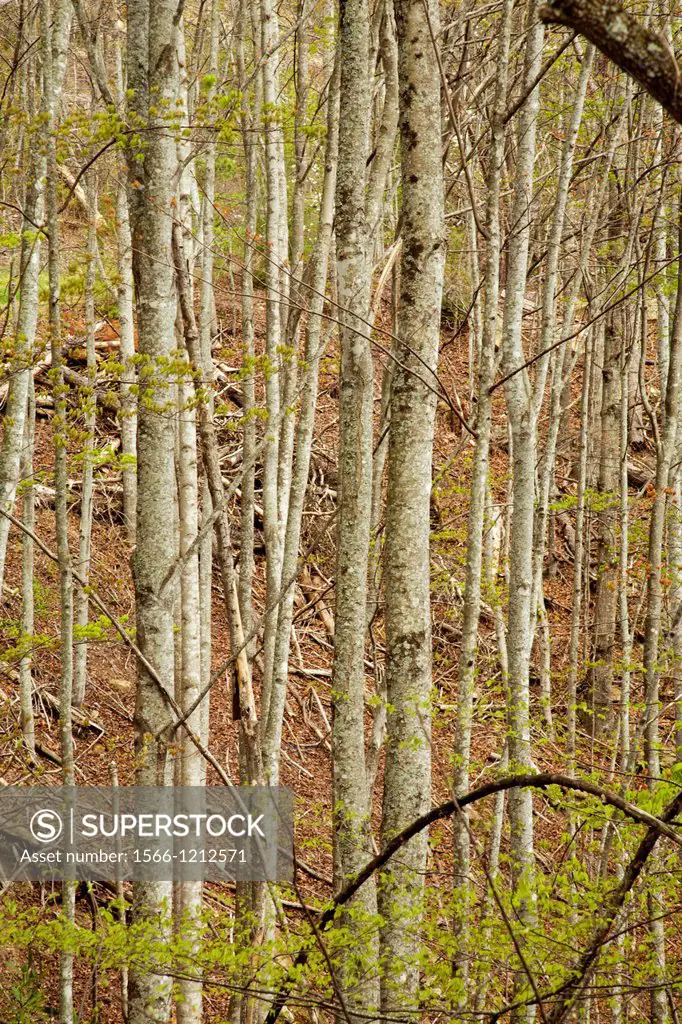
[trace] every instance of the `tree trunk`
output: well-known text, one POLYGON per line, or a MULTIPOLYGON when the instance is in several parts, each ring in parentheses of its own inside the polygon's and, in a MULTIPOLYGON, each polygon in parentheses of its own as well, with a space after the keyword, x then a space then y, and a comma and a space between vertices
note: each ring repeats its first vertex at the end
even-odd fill
POLYGON ((621 339, 612 315, 606 323, 602 376, 600 463, 598 484, 599 504, 597 511, 599 527, 599 540, 597 562, 599 574, 593 621, 593 666, 589 672, 587 697, 588 717, 595 735, 607 735, 613 722, 612 688, 613 670, 613 648, 616 630, 618 554, 615 543, 615 530, 617 519, 617 499, 620 475, 618 462, 613 458, 613 452, 619 450, 621 381, 620 374, 620 357, 621 339))
MULTIPOLYGON (((60 246, 57 198, 57 120, 56 115, 58 91, 55 86, 59 71, 54 51, 55 33, 55 18, 49 0, 40 0, 41 44, 43 63, 43 106, 47 139, 46 180, 46 220, 48 239, 49 319, 52 370, 54 374, 54 460, 55 522, 59 576, 60 614, 60 663, 59 728, 63 786, 75 785, 74 750, 71 713, 73 681, 73 591, 71 558, 68 533, 67 403, 64 383, 60 301, 60 246)), ((73 954, 67 949, 60 951, 60 1024, 72 1024, 74 1013, 73 975, 73 954)), ((75 923, 75 886, 69 880, 62 883, 63 912, 68 926, 75 923)))
MULTIPOLYGON (((265 387, 267 415, 263 462, 263 516, 266 551, 266 610, 264 618, 262 707, 261 720, 264 729, 268 719, 272 685, 277 622, 276 598, 281 584, 281 553, 279 477, 281 384, 282 309, 281 266, 287 254, 281 248, 280 118, 276 61, 273 52, 278 39, 277 15, 271 0, 261 0, 261 20, 263 65, 263 113, 267 186, 266 221, 266 267, 267 301, 266 308, 265 387)), ((265 765, 268 778, 274 765, 265 765)))
MULTIPOLYGON (((364 738, 364 661, 372 468, 373 364, 366 328, 370 294, 369 242, 365 206, 365 171, 367 158, 371 92, 368 74, 369 40, 369 16, 367 0, 344 0, 340 9, 340 59, 341 65, 339 147, 336 195, 336 265, 340 328, 339 478, 334 662, 332 672, 332 756, 334 823, 334 880, 337 891, 358 871, 371 854, 364 738)), ((351 901, 360 919, 344 918, 358 944, 357 956, 375 958, 376 948, 360 918, 377 910, 373 881, 351 901)), ((351 1010, 377 1005, 376 985, 371 980, 344 994, 351 1010)))
MULTIPOLYGON (((96 406, 95 386, 96 382, 95 323, 95 288, 97 256, 96 221, 97 217, 97 192, 95 182, 91 175, 85 186, 89 208, 85 294, 85 316, 88 386, 81 395, 85 415, 84 436, 86 447, 83 464, 79 537, 78 572, 85 580, 89 580, 92 542, 92 530, 94 477, 93 449, 95 444, 96 406)), ((88 646, 85 636, 89 615, 89 598, 86 590, 80 587, 76 596, 76 623, 79 633, 75 650, 74 669, 73 703, 77 708, 84 702, 86 690, 88 646)))
POLYGON ((264 733, 264 757, 269 767, 270 780, 278 780, 282 730, 286 699, 290 645, 293 620, 295 588, 303 512, 309 474, 318 387, 319 365, 325 346, 322 336, 322 319, 332 231, 338 137, 338 87, 339 73, 337 67, 330 83, 325 170, 317 240, 311 259, 313 278, 309 299, 306 289, 302 289, 302 299, 308 298, 309 309, 304 359, 306 368, 302 387, 301 404, 296 437, 296 456, 293 468, 282 563, 282 583, 283 593, 279 602, 272 691, 264 733))
MULTIPOLYGON (((527 34, 524 84, 530 94, 518 115, 517 160, 511 228, 507 244, 509 252, 503 325, 503 367, 506 375, 513 373, 504 386, 512 440, 511 456, 513 489, 510 547, 508 618, 508 718, 510 767, 513 772, 531 768, 529 669, 533 562, 532 558, 535 499, 536 430, 535 401, 525 362, 522 333, 522 324, 533 199, 533 174, 539 101, 539 87, 530 85, 537 81, 542 56, 543 28, 537 21, 537 8, 534 0, 529 0, 527 7, 527 34)), ((521 922, 532 927, 536 919, 535 866, 533 834, 533 799, 530 789, 516 789, 509 794, 510 844, 515 908, 521 922)), ((513 1023, 532 1018, 532 1010, 521 1008, 512 1013, 513 1023)), ((525 974, 519 970, 516 986, 525 985, 525 974)))
MULTIPOLYGON (((134 326, 133 259, 128 197, 125 181, 125 157, 121 155, 119 172, 121 178, 116 191, 116 227, 118 270, 117 301, 119 320, 120 350, 123 373, 121 385, 121 408, 120 412, 123 498, 123 509, 127 535, 131 546, 135 544, 137 487, 136 457, 137 410, 134 389, 136 380, 134 326)), ((123 112, 125 101, 125 82, 121 49, 121 33, 115 29, 114 44, 114 56, 116 97, 119 108, 123 112)))
POLYGON ((30 652, 33 646, 34 622, 34 544, 31 534, 35 527, 35 509, 33 479, 33 458, 35 438, 35 394, 32 380, 30 379, 22 462, 22 522, 27 531, 22 537, 22 617, 21 630, 24 644, 30 645, 29 650, 23 654, 19 665, 20 685, 20 721, 23 739, 31 759, 35 758, 35 720, 33 710, 33 658, 30 652))
MULTIPOLYGON (((396 0, 400 109, 399 121, 403 185, 401 266, 396 367, 391 386, 385 553, 386 684, 388 707, 382 826, 383 843, 428 809, 431 801, 431 715, 430 506, 436 403, 435 388, 440 332, 440 314, 445 256, 439 70, 432 56, 432 43, 438 36, 438 4, 425 5, 421 0, 396 0)), ((394 864, 380 888, 382 976, 382 1013, 395 1014, 415 1008, 419 977, 420 928, 427 852, 427 835, 424 831, 401 851, 400 864, 394 864)))
MULTIPOLYGON (((473 461, 467 533, 466 570, 454 744, 453 791, 457 797, 467 791, 469 784, 469 769, 481 596, 485 510, 488 493, 489 456, 492 424, 492 396, 490 392, 494 377, 498 314, 501 235, 500 228, 500 192, 505 140, 504 116, 506 112, 509 47, 511 34, 513 2, 506 0, 499 27, 495 95, 492 114, 492 142, 487 184, 485 289, 481 347, 478 368, 477 435, 473 461)), ((462 997, 458 1005, 463 1010, 466 1005, 469 955, 470 843, 466 819, 456 814, 453 820, 453 866, 454 898, 453 935, 456 941, 455 966, 463 981, 462 997)))
MULTIPOLYGON (((33 367, 33 355, 39 307, 39 277, 41 241, 34 228, 41 223, 44 211, 43 194, 45 187, 46 158, 41 139, 35 136, 29 147, 28 161, 34 170, 27 186, 22 219, 20 261, 20 293, 15 345, 9 370, 9 389, 3 424, 3 435, 0 450, 0 509, 11 511, 20 471, 20 458, 27 404, 33 367)), ((71 25, 71 3, 67 0, 56 0, 52 9, 51 43, 53 108, 55 113, 61 96, 71 25)), ((9 520, 0 516, 0 594, 2 593, 9 526, 9 520)))
MULTIPOLYGON (((172 604, 161 593, 162 583, 172 568, 176 555, 173 529, 175 485, 172 391, 165 367, 175 346, 175 307, 169 210, 172 204, 177 161, 175 139, 165 123, 165 111, 175 108, 178 74, 176 47, 175 6, 168 0, 133 0, 128 6, 128 80, 129 116, 151 129, 146 135, 143 161, 136 160, 134 151, 129 153, 130 179, 129 196, 133 244, 133 268, 136 288, 140 367, 137 445, 138 484, 135 552, 133 561, 138 645, 145 657, 155 668, 167 693, 174 693, 174 633, 172 604)), ((166 785, 172 781, 172 757, 166 741, 171 718, 166 698, 140 662, 138 672, 135 716, 137 759, 137 785, 166 785)), ((129 978, 129 1024, 162 1024, 169 1019, 171 980, 136 969, 129 978)), ((134 884, 131 920, 153 922, 163 937, 169 930, 172 890, 169 882, 139 882, 134 884)))

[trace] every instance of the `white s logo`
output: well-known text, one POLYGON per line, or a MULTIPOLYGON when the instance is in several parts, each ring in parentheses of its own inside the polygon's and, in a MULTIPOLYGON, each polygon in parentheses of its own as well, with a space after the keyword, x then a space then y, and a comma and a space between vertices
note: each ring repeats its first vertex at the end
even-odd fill
POLYGON ((37 841, 43 843, 49 843, 54 841, 59 838, 63 829, 63 823, 61 817, 57 811, 48 809, 36 811, 31 818, 29 827, 32 834, 37 841))

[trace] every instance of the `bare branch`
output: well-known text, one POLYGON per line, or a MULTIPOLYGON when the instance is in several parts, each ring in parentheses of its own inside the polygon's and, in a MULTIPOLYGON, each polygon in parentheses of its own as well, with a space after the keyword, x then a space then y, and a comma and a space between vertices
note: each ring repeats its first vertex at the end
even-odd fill
POLYGON ((618 66, 643 86, 668 112, 677 122, 682 123, 682 83, 678 61, 663 35, 647 27, 637 18, 627 12, 614 0, 553 0, 540 6, 539 15, 546 22, 566 25, 580 32, 618 66))

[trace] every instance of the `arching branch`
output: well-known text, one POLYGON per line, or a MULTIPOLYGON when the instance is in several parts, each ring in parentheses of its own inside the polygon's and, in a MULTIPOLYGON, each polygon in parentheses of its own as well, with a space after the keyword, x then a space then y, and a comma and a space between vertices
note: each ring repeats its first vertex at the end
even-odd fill
MULTIPOLYGON (((540 773, 525 775, 511 775, 480 786, 459 798, 459 807, 463 808, 496 793, 515 788, 527 788, 546 789, 554 785, 564 790, 584 793, 595 796, 605 804, 618 810, 637 823, 647 825, 648 830, 614 895, 614 909, 606 930, 607 935, 617 911, 638 877, 658 838, 663 835, 682 847, 682 837, 670 824, 682 810, 682 789, 658 819, 615 793, 593 782, 553 773, 540 773), (619 896, 625 884, 628 888, 619 896)), ((437 821, 452 816, 456 809, 455 800, 449 800, 421 816, 393 838, 379 855, 372 859, 335 898, 320 916, 316 924, 317 932, 323 932, 335 918, 338 909, 346 904, 372 875, 386 865, 397 852, 411 839, 437 821)), ((298 969, 306 964, 310 952, 304 948, 298 954, 290 971, 266 1016, 264 1024, 275 1024, 294 985, 298 969)), ((591 943, 580 961, 580 971, 576 971, 574 985, 568 984, 567 991, 575 988, 588 968, 593 962, 603 940, 600 935, 591 943)), ((551 1020, 555 1023, 560 1019, 552 1016, 551 1020)))

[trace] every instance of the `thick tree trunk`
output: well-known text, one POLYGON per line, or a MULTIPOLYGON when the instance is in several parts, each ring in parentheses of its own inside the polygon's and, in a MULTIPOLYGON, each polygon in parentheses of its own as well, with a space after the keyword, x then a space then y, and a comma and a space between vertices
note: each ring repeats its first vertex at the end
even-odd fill
MULTIPOLYGON (((334 827, 334 880, 338 890, 359 870, 371 854, 364 738, 364 662, 372 466, 373 362, 366 326, 370 303, 369 243, 365 207, 365 184, 371 92, 368 70, 369 44, 369 16, 367 0, 343 0, 340 11, 340 57, 341 65, 339 147, 336 198, 336 262, 341 354, 339 430, 339 478, 334 661, 332 683, 333 707, 332 740, 334 827)), ((377 1005, 376 984, 368 982, 345 994, 351 1008, 377 1005)), ((353 899, 357 914, 375 913, 375 887, 371 884, 353 899)), ((349 917, 346 923, 357 932, 358 955, 376 953, 373 941, 359 935, 367 929, 349 917)))
MULTIPOLYGON (((399 123, 403 182, 401 271, 396 352, 398 359, 391 386, 385 554, 386 683, 388 707, 382 826, 382 839, 384 843, 429 808, 431 800, 431 712, 430 501, 432 482, 432 457, 436 410, 435 388, 440 332, 440 314, 445 256, 439 70, 432 58, 432 39, 438 35, 438 6, 417 0, 396 0, 400 109, 399 123)), ((382 918, 382 1012, 391 1015, 415 1008, 419 976, 420 928, 428 840, 424 831, 401 851, 400 865, 394 864, 381 886, 379 907, 382 918)))
MULTIPOLYGON (((173 524, 175 498, 173 391, 165 368, 175 345, 175 308, 170 219, 167 212, 172 206, 177 158, 175 141, 164 120, 164 112, 175 108, 178 74, 176 46, 175 6, 168 0, 133 0, 128 6, 128 90, 130 115, 152 130, 145 134, 144 160, 140 162, 131 151, 129 197, 133 243, 133 266, 136 288, 140 367, 137 446, 138 485, 135 552, 133 562, 137 618, 137 640, 143 654, 155 669, 167 693, 174 693, 174 630, 172 605, 161 592, 163 581, 172 569, 176 554, 173 524)), ((135 715, 137 758, 136 782, 141 785, 166 785, 172 781, 172 761, 166 733, 171 721, 168 704, 156 682, 139 663, 135 715)), ((129 984, 129 1024, 163 1024, 170 1015, 170 979, 131 969, 129 984)), ((172 887, 167 882, 139 882, 134 885, 131 920, 153 921, 162 934, 170 925, 172 887)))

